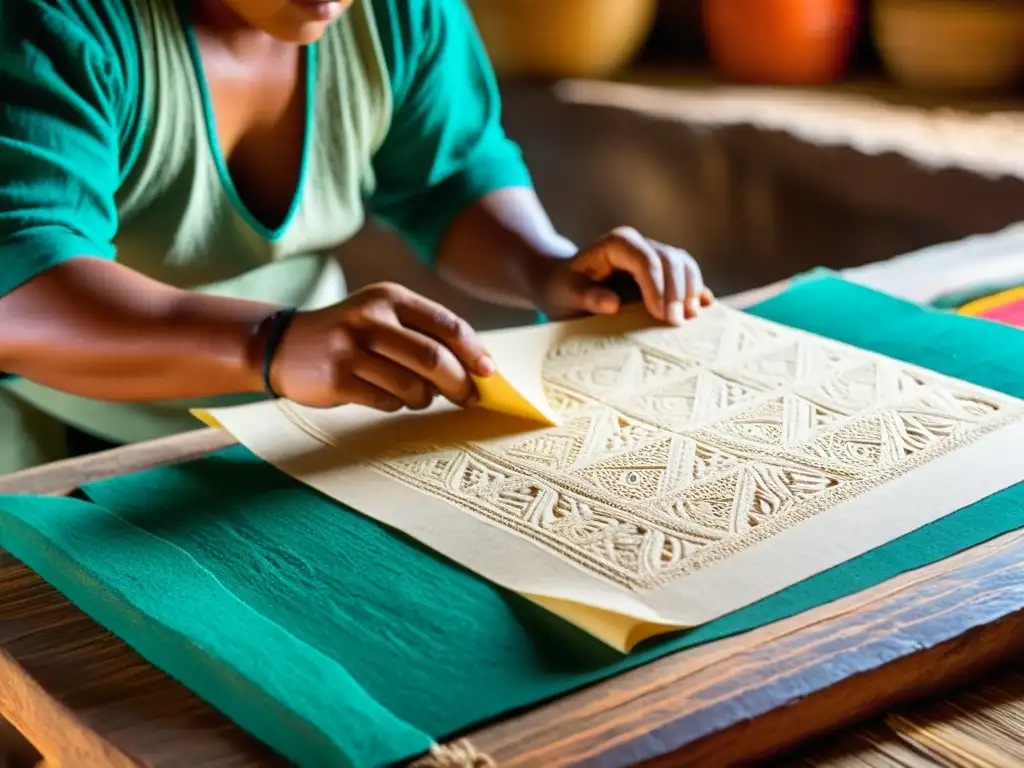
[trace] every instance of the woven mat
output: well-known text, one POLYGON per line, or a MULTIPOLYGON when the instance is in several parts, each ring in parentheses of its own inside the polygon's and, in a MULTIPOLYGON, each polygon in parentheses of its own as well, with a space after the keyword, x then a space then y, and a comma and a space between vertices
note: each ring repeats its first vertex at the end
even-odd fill
POLYGON ((939 702, 891 713, 882 720, 856 730, 822 747, 783 761, 779 765, 813 768, 920 768, 935 766, 951 766, 967 768, 1011 768, 1024 765, 1024 672, 1013 669, 939 702))

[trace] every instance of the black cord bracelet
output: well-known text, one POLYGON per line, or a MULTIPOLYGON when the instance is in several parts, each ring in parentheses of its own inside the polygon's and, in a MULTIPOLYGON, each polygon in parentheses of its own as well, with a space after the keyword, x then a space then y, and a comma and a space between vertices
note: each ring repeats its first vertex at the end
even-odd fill
POLYGON ((262 380, 265 392, 271 399, 277 399, 281 396, 275 391, 271 382, 271 369, 274 358, 280 343, 297 311, 294 307, 282 309, 268 316, 260 325, 259 333, 265 336, 262 359, 262 380))

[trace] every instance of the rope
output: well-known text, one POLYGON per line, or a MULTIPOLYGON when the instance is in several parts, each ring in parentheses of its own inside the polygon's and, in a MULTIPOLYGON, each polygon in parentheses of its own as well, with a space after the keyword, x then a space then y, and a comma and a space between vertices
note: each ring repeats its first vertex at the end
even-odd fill
POLYGON ((468 740, 461 740, 445 745, 434 745, 428 754, 411 765, 410 768, 497 768, 497 763, 487 755, 478 751, 468 740))

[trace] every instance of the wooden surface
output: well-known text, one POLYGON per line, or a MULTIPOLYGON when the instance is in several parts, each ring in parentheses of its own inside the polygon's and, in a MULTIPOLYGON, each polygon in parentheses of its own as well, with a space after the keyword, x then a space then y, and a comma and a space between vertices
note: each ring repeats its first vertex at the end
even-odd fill
POLYGON ((0 714, 16 727, 49 762, 69 768, 120 768, 137 765, 182 766, 269 766, 286 764, 170 678, 161 673, 61 597, 32 571, 8 558, 0 568, 0 714))
POLYGON ((230 434, 220 430, 200 429, 194 432, 49 464, 10 475, 0 475, 0 494, 64 495, 90 482, 140 471, 144 469, 193 459, 236 443, 230 434))
MULTIPOLYGON (((751 632, 677 654, 470 734, 473 743, 504 766, 569 765, 622 766, 648 760, 660 765, 718 766, 769 755, 910 699, 931 695, 1021 656, 1024 651, 1024 533, 1017 532, 840 601, 751 632)), ((67 766, 258 766, 279 764, 276 757, 78 611, 26 567, 8 560, 0 569, 0 714, 14 724, 48 760, 67 766)), ((191 457, 231 441, 220 433, 205 431, 65 462, 2 480, 0 491, 58 492, 91 479, 191 457)))

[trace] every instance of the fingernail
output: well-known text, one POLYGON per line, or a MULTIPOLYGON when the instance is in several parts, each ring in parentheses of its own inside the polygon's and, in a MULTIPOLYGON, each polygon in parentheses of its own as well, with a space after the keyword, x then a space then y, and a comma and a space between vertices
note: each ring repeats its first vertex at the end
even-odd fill
POLYGON ((694 317, 698 314, 699 306, 698 300, 694 298, 687 299, 686 307, 687 311, 689 317, 694 317))
POLYGON ((496 369, 493 359, 489 356, 485 355, 478 359, 475 366, 475 374, 486 377, 493 375, 496 369))
POLYGON ((479 394, 474 392, 466 399, 464 403, 465 407, 470 408, 475 406, 479 403, 480 399, 479 394))
POLYGON ((674 301, 669 304, 667 310, 667 319, 670 324, 675 325, 683 324, 684 318, 683 304, 678 301, 674 301))

